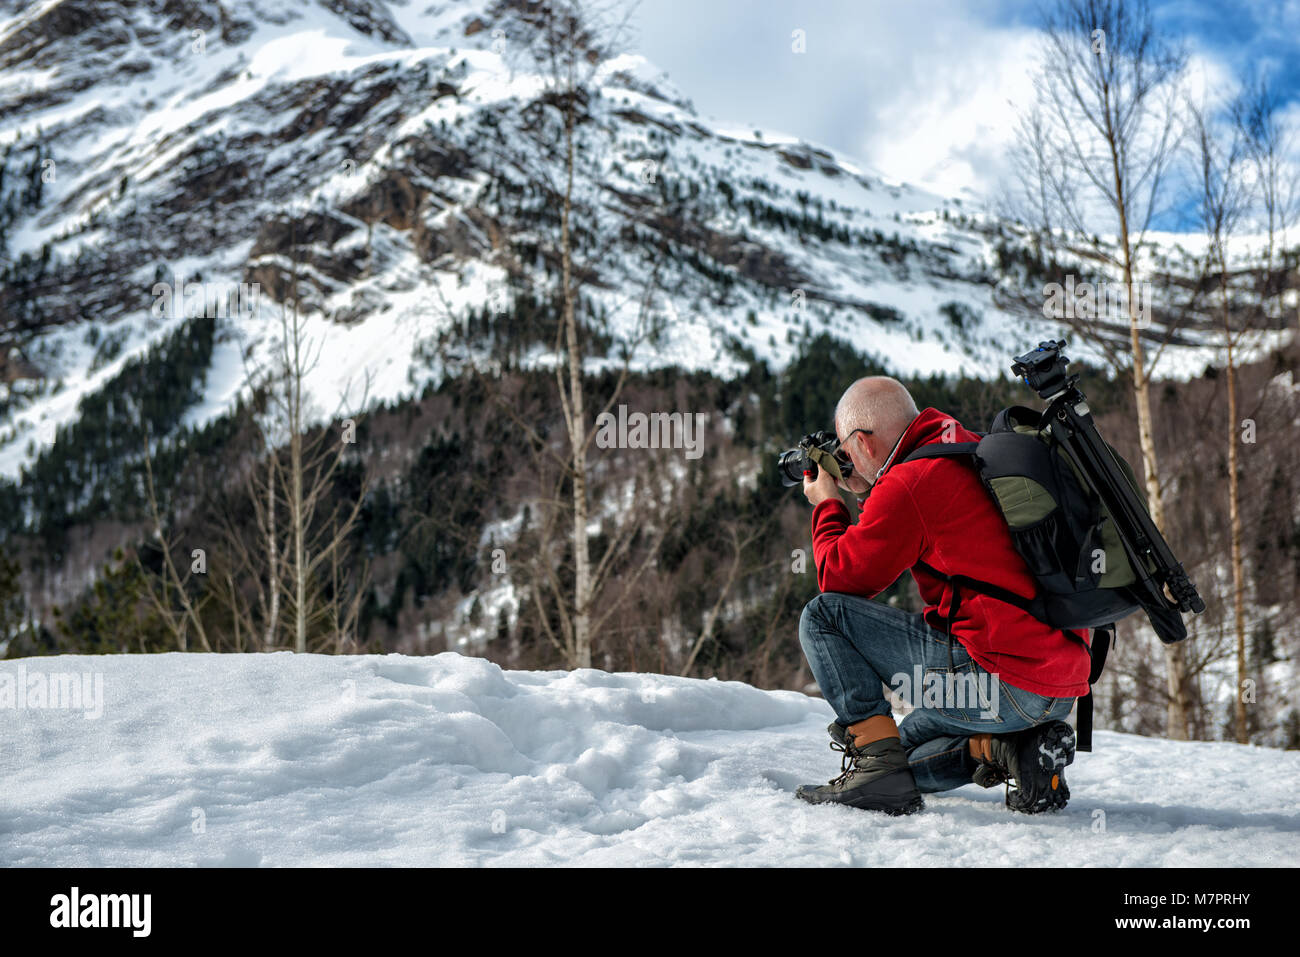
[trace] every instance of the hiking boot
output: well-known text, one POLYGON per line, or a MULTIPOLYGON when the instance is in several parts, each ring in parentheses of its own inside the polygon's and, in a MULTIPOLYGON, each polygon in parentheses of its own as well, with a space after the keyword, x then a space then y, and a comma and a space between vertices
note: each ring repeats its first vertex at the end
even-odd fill
POLYGON ((1056 720, 1011 734, 991 736, 988 748, 990 760, 980 760, 972 777, 973 782, 987 789, 1003 782, 1008 785, 1006 805, 1013 810, 1029 814, 1065 808, 1070 795, 1063 770, 1074 758, 1075 732, 1065 721, 1056 720))
POLYGON ((832 738, 831 749, 842 753, 842 773, 824 786, 802 785, 796 789, 796 796, 812 804, 838 803, 866 810, 880 811, 893 815, 910 814, 925 808, 899 737, 884 738, 858 748, 841 724, 832 723, 828 729, 832 738))

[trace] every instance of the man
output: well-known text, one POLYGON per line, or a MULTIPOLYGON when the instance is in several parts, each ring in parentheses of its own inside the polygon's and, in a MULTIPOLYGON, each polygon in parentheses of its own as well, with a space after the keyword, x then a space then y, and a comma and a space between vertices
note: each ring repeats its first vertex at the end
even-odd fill
POLYGON ((852 461, 852 472, 840 487, 866 498, 854 525, 829 472, 820 467, 814 480, 805 472, 804 492, 812 506, 813 551, 821 593, 803 608, 799 638, 815 679, 838 718, 829 728, 835 750, 843 752, 842 775, 823 786, 801 785, 797 796, 814 803, 834 802, 898 815, 923 809, 922 794, 952 789, 974 781, 985 786, 1014 781, 1007 805, 1028 813, 1064 806, 1069 797, 1062 770, 1073 758, 1074 733, 1065 721, 1077 696, 1087 694, 1090 656, 1083 636, 1054 629, 1011 603, 950 584, 947 578, 963 574, 1029 598, 1037 591, 1034 577, 1015 549, 1005 520, 969 462, 951 458, 903 459, 929 443, 974 441, 979 437, 933 407, 920 412, 904 385, 888 377, 866 377, 851 384, 834 411, 840 461, 852 461), (868 600, 888 587, 908 569, 926 606, 915 615, 868 600), (909 686, 914 710, 896 725, 881 684, 909 686))

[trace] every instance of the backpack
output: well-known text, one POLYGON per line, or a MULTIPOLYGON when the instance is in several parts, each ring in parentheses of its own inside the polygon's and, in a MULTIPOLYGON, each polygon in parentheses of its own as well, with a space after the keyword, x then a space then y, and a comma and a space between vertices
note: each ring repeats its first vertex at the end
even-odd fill
MULTIPOLYGON (((1093 629, 1093 642, 1084 644, 1091 656, 1088 694, 1077 699, 1077 750, 1091 751, 1092 686, 1099 679, 1114 635, 1114 623, 1137 611, 1147 609, 1162 641, 1170 643, 1184 639, 1187 633, 1180 614, 1162 613, 1141 599, 1134 562, 1143 560, 1123 539, 1090 478, 1055 439, 1042 413, 1019 405, 1000 412, 978 442, 935 442, 915 450, 902 461, 930 458, 960 458, 971 462, 1007 523, 1015 549, 1025 561, 1039 588, 1030 600, 993 584, 963 575, 949 576, 921 562, 922 569, 953 587, 951 618, 956 616, 961 588, 1008 602, 1076 639, 1075 630, 1093 629)), ((1105 445, 1145 509, 1147 498, 1130 465, 1109 444, 1105 445)))

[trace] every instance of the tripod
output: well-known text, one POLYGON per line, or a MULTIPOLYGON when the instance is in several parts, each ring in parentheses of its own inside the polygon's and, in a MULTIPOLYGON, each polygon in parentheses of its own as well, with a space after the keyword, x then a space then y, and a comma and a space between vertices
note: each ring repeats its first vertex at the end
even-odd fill
POLYGON ((1011 370, 1049 403, 1041 419, 1082 473, 1088 476, 1111 516, 1138 580, 1133 597, 1146 611, 1161 640, 1169 644, 1187 636, 1180 612, 1202 613, 1206 605, 1148 513, 1147 508, 1098 433, 1085 397, 1077 385, 1078 375, 1066 374, 1067 359, 1061 352, 1065 340, 1041 342, 1035 351, 1016 357, 1011 370))

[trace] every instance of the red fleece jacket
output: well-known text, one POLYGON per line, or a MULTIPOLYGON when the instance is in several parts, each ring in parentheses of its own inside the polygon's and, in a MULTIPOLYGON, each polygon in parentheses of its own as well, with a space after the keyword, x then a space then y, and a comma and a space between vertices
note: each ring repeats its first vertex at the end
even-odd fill
MULTIPOLYGON (((920 561, 947 575, 961 574, 997 585, 1030 599, 1036 592, 1036 581, 1014 547, 1005 520, 969 462, 963 459, 925 459, 901 462, 913 450, 930 443, 975 441, 979 437, 937 409, 927 408, 908 426, 862 508, 857 523, 850 525, 850 512, 838 497, 819 502, 812 514, 813 549, 820 590, 874 596, 910 569, 924 603, 926 623, 942 632, 951 608, 952 590, 946 582, 914 567, 920 561)), ((964 589, 951 632, 977 663, 1013 686, 1048 697, 1077 697, 1088 693, 1089 653, 1081 643, 1011 604, 964 589)))

